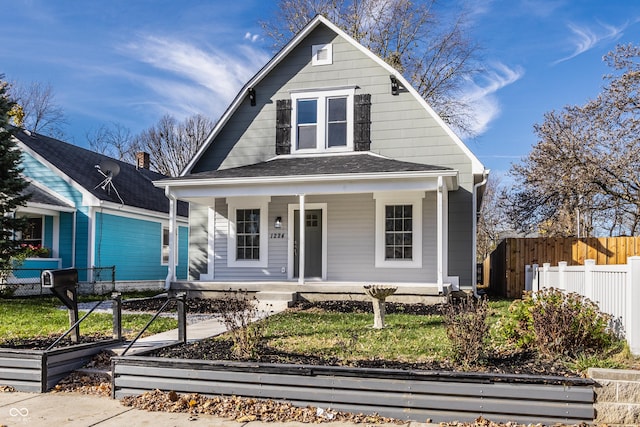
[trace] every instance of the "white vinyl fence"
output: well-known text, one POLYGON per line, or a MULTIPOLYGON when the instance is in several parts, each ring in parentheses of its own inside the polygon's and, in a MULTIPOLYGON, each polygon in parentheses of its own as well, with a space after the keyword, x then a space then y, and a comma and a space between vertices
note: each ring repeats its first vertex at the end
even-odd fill
POLYGON ((534 291, 551 287, 579 294, 597 303, 601 311, 612 315, 622 328, 626 339, 633 354, 640 355, 640 256, 627 257, 627 264, 619 265, 596 265, 594 260, 585 260, 585 265, 577 266, 567 266, 567 262, 560 262, 557 267, 552 267, 546 262, 541 269, 538 265, 527 266, 526 283, 526 289, 534 291))

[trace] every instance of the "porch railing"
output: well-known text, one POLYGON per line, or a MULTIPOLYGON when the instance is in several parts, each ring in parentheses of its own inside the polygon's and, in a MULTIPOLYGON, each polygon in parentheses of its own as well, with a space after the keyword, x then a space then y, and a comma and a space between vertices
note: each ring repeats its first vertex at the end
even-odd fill
POLYGON ((601 311, 612 315, 616 324, 620 326, 633 354, 640 355, 640 311, 636 308, 640 306, 640 256, 635 256, 627 258, 627 264, 617 265, 596 265, 594 260, 585 260, 585 264, 581 266, 568 266, 566 262, 560 262, 558 266, 553 267, 548 263, 543 264, 542 269, 537 265, 527 266, 527 270, 532 272, 527 277, 530 281, 526 288, 535 291, 545 288, 556 288, 579 294, 597 303, 601 311))

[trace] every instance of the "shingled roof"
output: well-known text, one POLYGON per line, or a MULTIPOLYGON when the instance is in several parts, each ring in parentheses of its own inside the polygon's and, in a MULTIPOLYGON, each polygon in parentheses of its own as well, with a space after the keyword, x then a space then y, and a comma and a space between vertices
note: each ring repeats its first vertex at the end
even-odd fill
POLYGON ((63 207, 68 208, 72 207, 66 202, 31 183, 30 183, 25 190, 21 191, 21 195, 30 195, 28 202, 59 207, 63 207))
MULTIPOLYGON (((27 133, 23 131, 17 131, 14 135, 20 142, 33 151, 98 199, 119 204, 122 203, 114 191, 107 192, 98 186, 104 179, 96 166, 107 160, 117 163, 121 170, 112 180, 113 184, 126 206, 134 207, 158 212, 169 213, 169 202, 162 189, 154 186, 152 181, 167 178, 166 176, 147 169, 139 168, 135 165, 120 161, 112 158, 60 140, 34 133, 27 133)), ((188 216, 188 205, 183 202, 178 202, 178 215, 188 216)))
POLYGON ((453 169, 446 167, 414 163, 395 160, 369 153, 360 153, 347 155, 321 155, 310 157, 295 156, 287 157, 278 157, 268 161, 240 167, 196 173, 184 176, 185 179, 230 178, 247 178, 289 176, 322 175, 365 174, 416 172, 453 171, 453 169))

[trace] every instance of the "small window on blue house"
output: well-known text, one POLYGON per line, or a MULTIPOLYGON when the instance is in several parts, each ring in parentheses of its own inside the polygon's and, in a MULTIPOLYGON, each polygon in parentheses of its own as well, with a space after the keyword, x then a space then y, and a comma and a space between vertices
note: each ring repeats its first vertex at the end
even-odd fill
POLYGON ((22 235, 24 243, 34 246, 41 246, 43 242, 43 217, 31 217, 26 219, 27 221, 27 226, 24 231, 22 235))
MULTIPOLYGON (((168 265, 169 261, 169 227, 163 227, 162 230, 162 262, 161 260, 162 265, 168 265)), ((178 242, 176 237, 175 261, 177 266, 179 257, 178 256, 178 242)))

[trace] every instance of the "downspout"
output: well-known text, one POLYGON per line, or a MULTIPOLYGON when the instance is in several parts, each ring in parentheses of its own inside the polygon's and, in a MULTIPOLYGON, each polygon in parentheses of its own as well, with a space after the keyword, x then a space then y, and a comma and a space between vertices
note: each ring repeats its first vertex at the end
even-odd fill
POLYGON ((171 282, 175 280, 175 271, 176 267, 175 254, 175 244, 176 212, 176 198, 169 190, 169 186, 165 186, 165 194, 169 201, 169 255, 167 276, 165 280, 165 290, 169 291, 171 284, 171 282))
POLYGON ((478 204, 477 197, 478 193, 478 189, 486 184, 489 173, 490 170, 484 169, 482 174, 483 178, 482 181, 473 186, 472 203, 472 243, 472 289, 474 297, 479 298, 477 291, 477 242, 477 238, 478 204))

